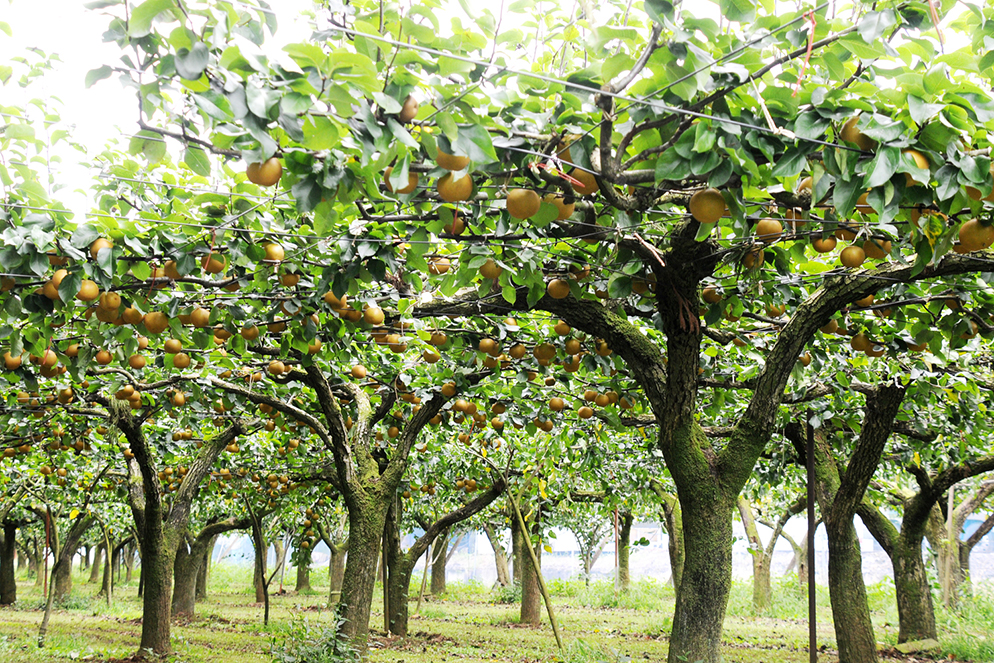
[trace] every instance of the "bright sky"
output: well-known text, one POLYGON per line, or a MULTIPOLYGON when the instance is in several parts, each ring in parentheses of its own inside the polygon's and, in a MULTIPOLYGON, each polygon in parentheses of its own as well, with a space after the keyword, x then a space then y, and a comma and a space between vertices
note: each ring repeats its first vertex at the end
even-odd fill
MULTIPOLYGON (((99 153, 111 138, 130 135, 137 131, 137 105, 133 90, 124 88, 115 74, 86 90, 84 83, 87 72, 102 66, 120 64, 121 50, 115 43, 104 43, 102 37, 110 20, 109 16, 99 10, 88 10, 80 0, 0 0, 0 20, 10 25, 13 34, 10 38, 0 30, 0 62, 9 63, 12 57, 26 57, 26 48, 37 48, 60 55, 61 62, 25 90, 13 79, 0 89, 0 104, 24 106, 30 99, 54 97, 61 100, 62 105, 56 107, 65 124, 71 126, 74 139, 87 147, 89 153, 99 153)), ((304 40, 311 31, 306 21, 298 18, 300 11, 311 6, 310 0, 281 0, 273 3, 279 24, 276 39, 266 47, 276 49, 291 41, 304 40)), ((86 188, 94 173, 73 164, 80 159, 75 151, 63 152, 65 162, 57 179, 73 188, 86 188)), ((84 211, 90 207, 84 195, 61 195, 60 200, 73 210, 84 211)), ((178 153, 178 145, 174 143, 169 146, 174 154, 178 153)))

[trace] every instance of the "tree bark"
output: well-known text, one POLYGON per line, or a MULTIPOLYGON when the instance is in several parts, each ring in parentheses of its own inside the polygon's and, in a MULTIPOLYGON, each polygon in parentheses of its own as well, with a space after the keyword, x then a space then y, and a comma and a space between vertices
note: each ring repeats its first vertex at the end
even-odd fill
POLYGON ((449 533, 437 537, 432 548, 432 558, 430 582, 430 593, 435 596, 445 593, 446 589, 446 567, 448 547, 449 533))
POLYGON ((4 520, 2 528, 3 532, 0 541, 0 605, 11 605, 16 603, 17 597, 15 558, 16 554, 16 532, 18 528, 18 522, 4 520))
POLYGON ((208 599, 208 573, 211 563, 213 553, 218 535, 213 535, 204 548, 197 575, 197 580, 195 594, 195 601, 202 601, 208 599))
POLYGON ((744 496, 740 495, 737 500, 738 508, 748 541, 753 573, 753 609, 758 614, 762 614, 770 606, 771 590, 770 565, 765 553, 752 510, 752 505, 744 496))
POLYGON ((93 562, 90 569, 90 573, 88 581, 89 584, 96 584, 100 579, 100 575, 103 569, 103 558, 105 545, 101 543, 95 547, 93 557, 93 562))
POLYGON ((861 566, 862 557, 853 519, 878 464, 905 392, 904 387, 880 384, 867 398, 862 429, 844 476, 836 464, 830 442, 820 431, 816 436, 815 452, 816 457, 817 492, 829 542, 829 585, 840 663, 870 663, 878 660, 875 639, 867 601, 861 566))
POLYGON ((630 586, 630 544, 631 530, 634 520, 632 513, 626 511, 621 513, 621 518, 618 548, 618 589, 623 592, 629 590, 630 586))
POLYGON ((494 552, 497 581, 499 585, 505 587, 510 585, 511 580, 506 551, 493 525, 489 522, 483 524, 483 529, 494 552))
POLYGON ((657 495, 662 499, 664 522, 668 540, 668 551, 671 569, 671 580, 674 590, 678 590, 682 579, 685 555, 683 539, 683 527, 682 514, 678 499, 674 496, 663 491, 661 484, 656 491, 657 484, 653 482, 653 488, 657 495))
POLYGON ((512 581, 519 584, 522 582, 522 575, 523 559, 525 555, 523 548, 523 537, 515 518, 511 518, 512 550, 512 581))
MULTIPOLYGON (((425 531, 406 552, 401 551, 399 523, 402 519, 402 502, 398 499, 388 513, 384 536, 388 573, 387 591, 390 614, 388 621, 390 633, 405 638, 408 632, 409 606, 409 590, 411 577, 419 559, 428 552, 432 544, 444 538, 451 527, 477 514, 500 496, 504 489, 503 480, 497 480, 490 489, 458 508, 444 515, 433 523, 420 522, 425 531)), ((441 557, 445 557, 445 547, 435 549, 441 557)))
MULTIPOLYGON (((539 626, 541 622, 541 593, 538 581, 538 574, 540 570, 542 548, 540 544, 533 547, 539 566, 537 570, 528 554, 523 554, 521 560, 522 570, 521 574, 522 596, 519 622, 524 625, 539 626)), ((539 506, 535 511, 535 520, 533 524, 533 535, 541 536, 541 510, 539 506)), ((526 545, 522 539, 522 548, 526 545)), ((529 536, 528 532, 522 535, 529 536)))
POLYGON ((54 600, 56 604, 60 604, 66 601, 72 593, 73 582, 72 581, 72 554, 67 552, 67 563, 53 567, 52 574, 52 581, 54 588, 54 600))
POLYGON ((386 505, 378 504, 374 497, 366 496, 365 508, 349 508, 349 526, 348 551, 342 586, 341 602, 344 606, 345 623, 342 628, 342 634, 361 650, 365 650, 369 627, 369 620, 380 550, 380 545, 386 517, 386 505))
POLYGON ((268 546, 261 528, 253 528, 251 536, 255 553, 254 558, 254 564, 253 583, 256 603, 265 603, 267 596, 265 585, 265 576, 267 572, 268 554, 268 546))
POLYGON ((298 593, 311 591, 310 579, 311 549, 300 549, 298 552, 298 559, 296 569, 296 576, 295 591, 298 593))

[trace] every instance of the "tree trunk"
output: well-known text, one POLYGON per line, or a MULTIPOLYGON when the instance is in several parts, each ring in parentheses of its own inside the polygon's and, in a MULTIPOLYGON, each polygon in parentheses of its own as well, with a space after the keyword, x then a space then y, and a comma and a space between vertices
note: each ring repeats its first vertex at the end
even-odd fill
POLYGON ((71 595, 72 589, 72 565, 71 563, 72 555, 67 553, 67 563, 58 566, 57 568, 53 569, 52 580, 54 587, 54 599, 55 603, 62 603, 71 595))
POLYGON ((311 553, 310 549, 302 549, 298 551, 298 561, 296 571, 296 578, 295 591, 299 593, 303 591, 306 592, 311 592, 310 579, 311 553))
POLYGON ((512 581, 519 584, 522 582, 522 575, 523 559, 525 555, 523 548, 523 541, 522 534, 515 518, 511 517, 511 523, 512 545, 512 581))
POLYGON ((359 650, 365 651, 368 634, 370 613, 382 536, 389 502, 384 498, 380 504, 374 497, 366 495, 357 498, 355 502, 349 504, 349 524, 348 553, 342 587, 341 602, 344 606, 345 623, 340 631, 359 650))
POLYGON ((681 656, 690 655, 691 659, 714 663, 720 660, 720 645, 723 619, 727 605, 731 582, 733 532, 732 527, 732 516, 735 503, 734 499, 721 501, 717 497, 705 498, 685 489, 680 496, 683 529, 684 559, 677 592, 669 659, 671 663, 681 660, 681 656))
POLYGON ((839 652, 840 663, 863 663, 877 660, 875 639, 868 609, 865 587, 862 574, 860 545, 852 519, 837 519, 830 516, 825 519, 828 538, 829 560, 829 580, 830 596, 839 652))
POLYGON ((908 528, 904 526, 901 531, 894 548, 892 563, 894 573, 896 596, 899 618, 899 643, 937 638, 937 634, 931 588, 927 575, 922 554, 922 537, 909 536, 908 528))
POLYGON ((335 545, 330 548, 331 553, 329 561, 329 604, 336 602, 340 598, 342 590, 345 569, 346 553, 340 546, 335 545))
POLYGON ((102 542, 94 548, 93 562, 90 568, 90 573, 88 581, 89 584, 96 584, 100 579, 100 575, 103 569, 103 558, 105 546, 102 542))
POLYGON ((216 544, 217 536, 213 536, 210 540, 204 550, 197 575, 195 598, 196 601, 202 601, 208 599, 208 572, 211 562, 214 548, 216 544))
POLYGON ((432 558, 430 584, 430 593, 436 596, 445 593, 446 589, 446 569, 449 535, 450 534, 446 533, 436 538, 432 548, 432 558))
POLYGON ((199 552, 192 553, 186 541, 182 541, 178 547, 175 559, 173 575, 174 579, 171 607, 172 615, 177 616, 182 615, 188 618, 195 617, 195 607, 197 578, 200 571, 199 567, 203 557, 199 552))
MULTIPOLYGON (((538 576, 541 566, 541 543, 532 546, 538 565, 537 569, 533 563, 531 557, 524 548, 528 543, 522 538, 521 576, 522 592, 520 616, 520 623, 526 625, 537 626, 541 625, 541 594, 538 582, 538 576)), ((535 510, 535 519, 532 525, 532 533, 522 532, 523 536, 541 536, 541 506, 535 510)))
POLYGON ((125 583, 131 583, 133 574, 135 555, 133 545, 129 543, 125 550, 124 556, 125 572, 125 583))
POLYGON ((486 534, 494 552, 497 577, 497 583, 501 586, 507 587, 511 581, 506 552, 500 539, 491 523, 485 523, 482 528, 486 534))
POLYGON ((254 563, 253 583, 254 587, 256 603, 264 603, 266 599, 265 577, 267 570, 268 545, 260 529, 253 530, 252 539, 255 552, 254 563))
POLYGON ((762 614, 769 607, 771 591, 770 568, 769 560, 766 555, 756 524, 751 505, 748 499, 740 495, 737 501, 740 516, 748 539, 753 573, 753 608, 756 614, 762 614))
POLYGON ((150 650, 157 655, 167 654, 171 648, 170 632, 173 568, 180 537, 175 533, 167 532, 160 516, 147 517, 145 532, 141 545, 142 566, 141 575, 143 591, 142 632, 139 650, 150 650))
POLYGON ((682 514, 679 502, 676 497, 662 491, 661 485, 657 491, 653 482, 653 488, 663 501, 663 508, 664 522, 668 540, 668 551, 671 569, 671 580, 674 590, 678 590, 682 579, 685 555, 683 539, 683 529, 682 514))
POLYGON ((13 605, 17 599, 17 593, 15 567, 17 522, 5 521, 3 525, 3 535, 0 541, 0 605, 13 605))
POLYGON ((618 547, 618 590, 627 592, 630 587, 630 542, 631 530, 634 519, 633 515, 629 512, 622 512, 621 518, 618 547))

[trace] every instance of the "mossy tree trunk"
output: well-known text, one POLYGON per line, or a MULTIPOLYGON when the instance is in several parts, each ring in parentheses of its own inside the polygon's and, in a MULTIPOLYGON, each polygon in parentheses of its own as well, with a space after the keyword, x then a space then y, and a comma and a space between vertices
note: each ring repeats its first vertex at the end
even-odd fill
POLYGON ((219 535, 231 531, 249 528, 251 524, 250 519, 246 517, 238 518, 230 517, 225 519, 210 522, 195 536, 187 536, 178 546, 175 559, 174 572, 174 585, 171 608, 173 615, 182 615, 190 619, 195 615, 198 583, 204 569, 206 557, 209 553, 213 543, 219 535))
POLYGON ((618 589, 623 592, 629 590, 631 581, 630 566, 631 541, 630 543, 632 525, 634 521, 634 517, 631 512, 626 511, 621 513, 620 517, 620 521, 618 545, 618 589))
MULTIPOLYGON (((899 643, 938 638, 931 587, 923 555, 923 541, 930 532, 933 539, 939 538, 935 532, 942 527, 937 503, 949 487, 962 480, 994 469, 994 457, 986 457, 948 467, 934 475, 917 466, 907 468, 915 477, 919 487, 918 493, 902 493, 897 496, 903 503, 902 521, 899 531, 878 508, 865 498, 860 505, 858 512, 864 524, 891 559, 899 619, 899 643)), ((981 501, 987 496, 982 491, 973 496, 981 501)))
MULTIPOLYGON (((215 377, 209 379, 215 386, 260 405, 264 404, 309 426, 334 457, 334 466, 318 468, 319 476, 330 483, 344 499, 349 518, 348 553, 342 583, 343 620, 340 632, 359 652, 366 653, 370 613, 381 539, 387 512, 408 466, 409 454, 421 430, 439 411, 448 399, 439 391, 426 400, 407 422, 395 441, 389 459, 378 455, 374 444, 372 427, 390 413, 396 401, 398 389, 391 389, 382 395, 378 406, 374 409, 366 392, 358 385, 350 382, 340 383, 336 373, 333 385, 319 367, 312 364, 292 371, 283 377, 284 382, 300 381, 310 387, 316 395, 318 416, 293 404, 215 377), (342 408, 343 401, 349 403, 353 424, 349 430, 342 408)), ((478 382, 484 375, 476 374, 464 378, 471 383, 478 382)))
POLYGON ((829 588, 840 663, 870 663, 877 660, 877 651, 862 573, 862 559, 853 519, 881 457, 905 392, 905 388, 892 385, 880 385, 868 391, 861 433, 844 473, 838 468, 830 441, 820 430, 816 436, 815 455, 818 499, 828 536, 829 548, 829 588))
POLYGON ((208 586, 209 572, 213 556, 213 552, 219 535, 214 535, 207 544, 204 549, 197 576, 197 580, 195 594, 195 601, 205 601, 208 597, 208 586))
POLYGON ((128 403, 98 395, 95 399, 109 411, 110 424, 117 427, 125 436, 134 455, 128 462, 128 499, 134 521, 141 561, 142 628, 139 655, 165 656, 171 649, 170 625, 174 566, 178 549, 186 534, 191 514, 191 505, 202 483, 209 475, 215 461, 227 445, 248 430, 243 421, 235 420, 214 438, 205 442, 173 497, 171 507, 167 509, 162 500, 163 491, 158 476, 154 451, 144 435, 140 421, 135 419, 128 403))
POLYGON ((295 592, 307 592, 311 591, 310 577, 311 557, 311 548, 299 549, 297 556, 296 573, 295 592))
POLYGON ((402 519, 401 503, 399 499, 390 513, 384 538, 386 550, 388 572, 388 605, 390 610, 389 631, 396 636, 406 637, 408 633, 409 611, 409 599, 408 594, 412 575, 417 562, 429 549, 432 543, 443 537, 453 526, 474 516, 496 500, 504 491, 503 479, 499 479, 487 490, 457 509, 451 511, 432 523, 420 522, 424 532, 405 553, 401 549, 399 523, 402 519))

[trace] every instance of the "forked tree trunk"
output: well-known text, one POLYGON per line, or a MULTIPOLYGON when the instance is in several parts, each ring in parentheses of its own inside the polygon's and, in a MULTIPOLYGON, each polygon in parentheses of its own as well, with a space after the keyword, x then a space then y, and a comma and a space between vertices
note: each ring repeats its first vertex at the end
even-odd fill
POLYGON ((494 552, 497 581, 498 584, 505 587, 510 585, 511 580, 506 551, 495 529, 491 523, 484 523, 483 529, 486 534, 494 552))

